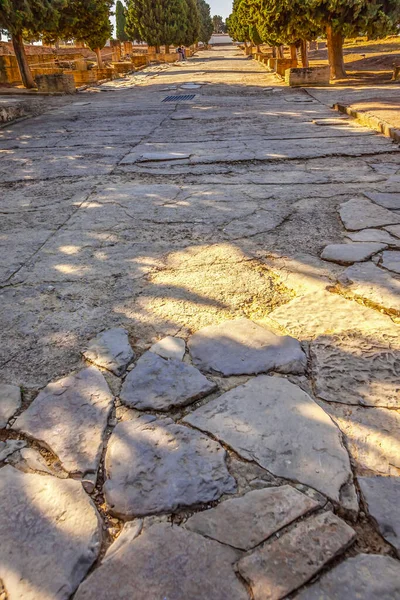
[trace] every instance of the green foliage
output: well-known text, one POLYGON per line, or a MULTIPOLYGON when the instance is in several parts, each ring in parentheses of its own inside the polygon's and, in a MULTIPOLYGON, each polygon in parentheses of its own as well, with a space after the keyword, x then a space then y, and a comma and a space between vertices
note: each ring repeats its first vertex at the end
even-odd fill
POLYGON ((226 31, 226 26, 222 16, 218 15, 214 15, 212 18, 213 26, 213 32, 217 34, 220 33, 225 33, 226 31))
POLYGON ((210 7, 208 3, 204 0, 197 0, 197 6, 199 15, 200 23, 199 31, 198 40, 206 44, 208 43, 212 35, 214 26, 211 17, 210 7))
POLYGON ((126 24, 126 19, 125 8, 121 0, 117 0, 116 5, 116 37, 119 41, 123 42, 129 40, 129 36, 127 34, 125 30, 126 24))
POLYGON ((127 16, 126 30, 131 39, 146 41, 150 46, 154 46, 178 44, 191 45, 198 39, 200 26, 200 19, 196 0, 129 0, 127 16))
POLYGON ((250 42, 250 32, 249 28, 250 22, 250 13, 248 3, 244 0, 233 0, 233 13, 228 17, 227 22, 228 33, 234 40, 242 42, 250 42))
POLYGON ((24 31, 28 37, 35 37, 50 29, 56 27, 60 16, 60 12, 66 4, 66 0, 0 0, 0 29, 6 30, 12 35, 19 34, 24 31))

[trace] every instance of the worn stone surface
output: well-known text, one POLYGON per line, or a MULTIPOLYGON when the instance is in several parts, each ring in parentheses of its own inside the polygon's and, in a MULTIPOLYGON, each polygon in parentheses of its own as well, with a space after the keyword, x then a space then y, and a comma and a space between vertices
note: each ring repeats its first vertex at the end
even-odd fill
POLYGON ((12 454, 6 461, 7 463, 24 472, 38 472, 44 474, 53 475, 55 474, 47 465, 45 461, 39 452, 32 448, 23 448, 17 452, 12 454))
POLYGON ((211 401, 185 417, 184 421, 204 431, 208 432, 230 446, 244 458, 255 461, 275 475, 298 481, 313 487, 337 502, 341 502, 341 488, 352 479, 349 458, 341 442, 339 431, 326 413, 303 391, 297 386, 282 378, 266 376, 259 376, 211 401))
POLYGON ((282 327, 292 335, 303 340, 311 340, 325 334, 357 331, 380 342, 384 343, 388 346, 400 348, 400 327, 392 322, 390 317, 356 302, 349 300, 338 294, 321 290, 296 297, 290 302, 271 312, 269 316, 275 326, 278 325, 282 327))
POLYGON ((398 411, 381 408, 369 408, 353 406, 347 406, 336 403, 325 403, 324 407, 337 424, 344 436, 346 444, 357 472, 361 475, 374 473, 397 476, 400 468, 400 415, 398 411))
POLYGON ((186 522, 186 528, 190 530, 223 543, 242 550, 249 550, 268 538, 274 533, 306 513, 318 507, 318 503, 290 486, 285 485, 278 487, 266 488, 252 491, 239 498, 230 499, 209 510, 196 513, 186 522))
POLYGON ((101 543, 101 529, 100 520, 94 505, 77 481, 56 478, 44 475, 26 474, 8 466, 0 470, 0 525, 1 533, 0 556, 0 577, 3 581, 10 600, 22 598, 26 600, 67 600, 82 580, 98 555, 101 543))
POLYGON ((388 344, 376 339, 373 334, 356 332, 346 334, 321 336, 311 344, 311 367, 314 379, 316 395, 324 400, 342 403, 369 406, 378 406, 392 408, 400 407, 399 383, 400 365, 400 349, 393 348, 388 344))
POLYGON ((120 328, 115 328, 102 332, 89 342, 88 348, 83 354, 86 359, 93 363, 110 371, 119 376, 125 372, 128 365, 134 357, 134 353, 129 343, 127 330, 120 328))
POLYGON ((400 247, 400 240, 392 235, 387 231, 383 229, 366 229, 352 233, 347 233, 348 238, 355 242, 374 242, 386 244, 391 247, 400 247))
POLYGON ((166 359, 172 358, 178 360, 182 360, 184 356, 186 349, 185 341, 181 338, 170 336, 168 336, 151 346, 150 351, 166 359))
POLYGON ((151 152, 145 153, 138 157, 138 162, 149 162, 170 161, 186 159, 190 158, 190 154, 182 152, 174 152, 151 152))
POLYGON ((79 587, 75 600, 97 600, 104 595, 112 597, 118 589, 119 597, 134 600, 152 599, 195 600, 208 600, 213 597, 222 600, 248 600, 247 592, 234 573, 233 565, 239 554, 230 548, 178 527, 167 524, 155 524, 135 538, 135 531, 130 524, 126 524, 119 538, 109 550, 99 568, 79 587))
POLYGON ((217 325, 212 325, 201 330, 191 336, 188 342, 189 349, 194 363, 201 368, 209 372, 216 371, 225 376, 245 374, 254 374, 271 371, 276 371, 282 373, 303 373, 306 365, 306 357, 298 341, 288 336, 280 336, 265 328, 247 319, 230 320, 217 325))
POLYGON ((399 238, 400 238, 400 225, 395 225, 386 227, 384 228, 391 234, 399 238))
POLYGON ((400 280, 393 278, 387 271, 375 266, 371 261, 350 266, 338 278, 339 283, 343 286, 346 291, 357 297, 367 301, 377 308, 382 308, 393 314, 400 314, 400 280))
POLYGON ((313 120, 313 124, 320 126, 347 126, 351 123, 348 119, 339 117, 337 118, 329 118, 313 120))
POLYGON ((113 399, 103 375, 94 367, 89 367, 74 375, 70 375, 55 382, 50 383, 39 394, 25 412, 17 418, 13 428, 29 435, 48 446, 60 459, 64 468, 70 472, 83 474, 87 471, 97 471, 103 447, 103 436, 109 414, 113 404, 113 399))
POLYGON ((189 506, 218 499, 224 493, 232 492, 235 488, 235 481, 228 473, 225 463, 225 450, 216 442, 202 434, 184 426, 175 424, 171 419, 153 420, 149 418, 142 418, 119 423, 115 429, 108 444, 105 465, 107 478, 104 488, 107 503, 112 513, 123 518, 163 512, 171 512, 182 506, 189 506))
POLYGON ((400 193, 371 192, 366 192, 365 194, 369 199, 378 204, 388 209, 400 210, 400 193))
POLYGON ((21 404, 21 391, 19 387, 14 385, 4 384, 0 384, 0 429, 5 428, 9 420, 15 413, 19 408, 21 404))
POLYGON ((5 460, 14 453, 24 448, 28 444, 23 440, 15 440, 11 439, 4 442, 0 442, 0 462, 5 460))
POLYGON ((382 535, 396 550, 398 556, 400 557, 400 479, 397 477, 358 477, 360 488, 370 514, 377 522, 379 530, 382 535))
POLYGON ((382 267, 393 272, 393 273, 400 274, 400 251, 384 251, 382 254, 382 260, 380 264, 382 267))
POLYGON ((129 406, 140 409, 151 409, 165 411, 172 407, 183 406, 205 396, 215 389, 216 385, 211 382, 194 367, 174 358, 165 359, 152 352, 146 352, 138 361, 136 365, 126 378, 121 391, 120 397, 123 402, 129 406))
POLYGON ((347 524, 332 513, 328 512, 310 518, 300 523, 287 533, 240 559, 238 566, 239 573, 249 584, 253 592, 254 600, 279 600, 295 590, 308 581, 328 562, 347 548, 355 538, 355 532, 347 524))
POLYGON ((346 597, 346 600, 394 600, 400 597, 400 580, 399 563, 391 557, 371 554, 360 554, 346 560, 321 577, 318 581, 302 591, 296 596, 296 600, 342 600, 346 597))
POLYGON ((325 247, 321 255, 321 259, 346 265, 366 260, 381 250, 387 248, 386 244, 372 242, 360 243, 353 242, 355 243, 339 244, 332 244, 325 247))
POLYGON ((400 215, 399 215, 368 200, 359 198, 361 199, 352 199, 340 205, 339 213, 341 218, 346 229, 352 231, 400 223, 400 215))

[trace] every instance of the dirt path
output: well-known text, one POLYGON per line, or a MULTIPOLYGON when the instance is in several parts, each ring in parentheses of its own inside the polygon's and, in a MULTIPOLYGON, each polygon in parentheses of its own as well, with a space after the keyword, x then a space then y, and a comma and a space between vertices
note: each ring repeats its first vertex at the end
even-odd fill
POLYGON ((207 51, 186 63, 153 70, 78 96, 71 104, 0 130, 1 230, 0 357, 3 406, 0 454, 1 526, 8 529, 0 551, 0 575, 10 599, 17 598, 68 598, 128 521, 104 562, 80 586, 75 598, 111 598, 116 584, 123 599, 282 598, 300 588, 321 570, 330 571, 299 598, 313 598, 329 588, 331 577, 339 598, 344 589, 363 594, 362 563, 369 574, 372 597, 398 598, 399 507, 400 245, 400 155, 396 144, 355 123, 342 120, 328 106, 328 97, 284 88, 256 62, 247 59, 234 48, 207 51), (31 534, 17 536, 25 514, 31 534), (101 369, 88 368, 81 353, 91 346, 87 358, 101 369), (152 353, 145 352, 165 336, 173 336, 152 353), (293 566, 277 569, 271 555, 293 566), (196 511, 214 507, 222 495, 217 514, 196 511), (82 477, 94 505, 76 480, 82 477), (91 342, 101 332, 116 328, 111 334, 91 342), (167 96, 194 96, 179 103, 167 96), (95 506, 106 531, 101 535, 95 506), (364 557, 363 552, 378 552, 382 557, 364 557), (267 516, 265 506, 279 507, 267 516), (9 557, 22 556, 16 566, 9 557), (9 461, 25 474, 1 462, 9 461))

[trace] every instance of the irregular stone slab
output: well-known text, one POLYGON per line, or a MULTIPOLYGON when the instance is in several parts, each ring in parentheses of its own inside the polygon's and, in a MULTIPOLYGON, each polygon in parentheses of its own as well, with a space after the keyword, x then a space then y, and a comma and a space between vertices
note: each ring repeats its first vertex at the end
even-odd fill
POLYGON ((8 466, 0 470, 0 527, 1 533, 0 556, 0 578, 3 582, 10 599, 37 600, 65 600, 71 596, 99 554, 101 543, 101 522, 95 507, 78 481, 34 474, 27 474, 8 466))
POLYGON ((112 328, 112 329, 102 332, 89 342, 88 348, 82 355, 89 361, 114 373, 115 375, 120 376, 125 372, 128 365, 134 357, 134 353, 129 343, 127 330, 122 328, 112 328))
POLYGON ((400 225, 392 225, 394 226, 389 226, 384 228, 388 231, 393 235, 399 238, 400 238, 400 225))
POLYGON ((21 406, 21 391, 18 386, 5 384, 0 384, 0 429, 5 428, 9 420, 21 406))
POLYGON ((172 336, 168 336, 151 346, 150 351, 166 359, 173 358, 177 360, 183 360, 186 349, 185 341, 181 338, 177 338, 172 336))
POLYGON ((39 452, 32 448, 22 448, 21 450, 13 454, 6 461, 7 463, 24 472, 36 472, 45 473, 49 475, 53 475, 56 474, 49 469, 45 461, 39 452))
POLYGON ((400 210, 400 193, 390 193, 368 192, 364 192, 365 197, 366 196, 374 202, 388 209, 400 210))
POLYGON ((209 600, 213 598, 220 600, 248 600, 248 594, 236 576, 232 565, 238 559, 238 553, 232 549, 181 528, 167 524, 156 524, 141 533, 138 538, 133 526, 127 523, 118 539, 110 548, 101 564, 78 589, 75 600, 97 600, 104 597, 114 598, 118 589, 118 597, 133 600, 153 599, 190 600, 209 600))
POLYGON ((236 548, 244 550, 249 550, 268 538, 274 533, 306 513, 318 507, 318 503, 289 485, 279 487, 267 488, 252 491, 241 497, 228 500, 209 510, 196 513, 186 522, 186 528, 200 534, 236 548))
POLYGON ((12 439, 5 442, 0 442, 0 462, 5 460, 14 453, 24 448, 28 444, 23 440, 14 440, 12 439))
POLYGON ((325 247, 321 255, 321 259, 345 265, 351 264, 369 259, 371 256, 388 247, 385 244, 373 242, 359 243, 353 242, 355 243, 341 244, 332 244, 325 247))
POLYGON ((375 310, 349 300, 340 295, 321 290, 297 297, 271 312, 268 316, 273 322, 286 329, 290 334, 303 340, 310 340, 327 333, 336 332, 359 331, 370 337, 400 349, 400 327, 396 326, 389 317, 375 310))
POLYGON ((103 376, 95 367, 88 367, 75 375, 71 375, 49 384, 39 394, 26 411, 17 418, 13 428, 29 435, 48 446, 52 452, 58 456, 64 469, 70 472, 83 474, 88 471, 96 472, 101 456, 103 445, 103 435, 107 424, 107 420, 113 404, 113 397, 103 376))
POLYGON ((282 378, 267 376, 259 376, 211 401, 185 417, 184 421, 204 431, 208 432, 230 446, 243 458, 256 461, 263 467, 277 476, 298 481, 315 488, 336 502, 341 502, 341 488, 352 480, 349 457, 341 442, 340 432, 326 413, 299 387, 282 378))
POLYGON ((190 83, 185 83, 187 84, 183 84, 179 87, 182 89, 196 89, 202 87, 198 84, 190 83))
POLYGON ((400 241, 393 236, 387 231, 379 229, 367 229, 352 233, 348 233, 346 236, 355 242, 376 242, 386 244, 393 247, 400 247, 400 241))
POLYGON ((312 121, 314 125, 323 126, 345 126, 350 124, 349 120, 345 118, 341 118, 339 117, 337 118, 332 118, 316 119, 312 121))
POLYGON ((321 570, 323 566, 346 549, 355 540, 355 531, 330 511, 310 518, 300 523, 287 533, 240 559, 238 563, 238 570, 241 576, 249 583, 255 600, 278 600, 285 597, 308 581, 321 570))
POLYGON ((397 476, 400 468, 400 416, 399 411, 390 410, 382 408, 371 408, 367 410, 363 407, 347 406, 335 403, 326 404, 326 410, 334 420, 342 432, 357 472, 363 475, 366 470, 381 474, 397 476))
POLYGON ((191 155, 187 153, 179 152, 152 152, 148 153, 144 153, 138 158, 137 162, 149 162, 170 161, 186 159, 189 159, 191 155))
POLYGON ((380 265, 386 269, 398 274, 400 274, 400 251, 386 251, 382 253, 382 260, 380 265))
POLYGON ((371 262, 354 264, 347 268, 338 278, 338 282, 343 285, 345 289, 352 293, 355 297, 363 299, 368 301, 378 308, 386 309, 389 313, 400 314, 400 281, 394 278, 386 271, 378 267, 371 262))
POLYGON ((375 227, 400 223, 400 215, 397 215, 389 210, 385 209, 366 199, 352 199, 340 205, 339 215, 346 229, 352 231, 375 227))
POLYGON ((188 344, 193 361, 200 368, 208 372, 216 371, 225 376, 249 374, 256 374, 264 372, 275 371, 282 373, 303 373, 306 366, 306 357, 298 341, 288 336, 280 336, 246 318, 226 321, 218 325, 212 325, 202 329, 190 337, 188 344))
POLYGON ((323 575, 318 581, 298 594, 295 600, 394 600, 400 598, 400 574, 398 561, 388 556, 369 554, 360 554, 348 559, 323 575))
POLYGON ((217 387, 211 382, 194 367, 185 363, 180 360, 172 359, 167 360, 151 352, 146 352, 138 361, 134 369, 128 374, 123 385, 120 396, 121 400, 129 406, 144 410, 149 409, 165 411, 173 407, 184 406, 207 395, 217 387))
POLYGON ((314 101, 311 97, 307 96, 303 95, 305 96, 288 96, 284 97, 284 99, 286 102, 295 103, 307 103, 314 102, 314 101))
POLYGON ((378 340, 373 335, 369 336, 367 333, 355 333, 321 336, 311 344, 312 371, 315 384, 315 392, 317 396, 326 401, 368 406, 379 406, 393 408, 400 407, 399 383, 400 363, 400 350, 378 340))
POLYGON ((396 550, 398 556, 400 557, 400 479, 397 477, 358 477, 358 481, 369 512, 376 521, 380 532, 387 542, 391 544, 396 550))
POLYGON ((122 422, 117 425, 109 441, 105 463, 107 479, 104 488, 107 503, 112 513, 125 518, 163 512, 171 512, 182 506, 189 506, 218 499, 224 493, 234 492, 235 480, 230 476, 225 464, 225 451, 219 444, 200 433, 184 426, 175 424, 171 419, 149 421, 151 418, 141 418, 136 420, 122 422))

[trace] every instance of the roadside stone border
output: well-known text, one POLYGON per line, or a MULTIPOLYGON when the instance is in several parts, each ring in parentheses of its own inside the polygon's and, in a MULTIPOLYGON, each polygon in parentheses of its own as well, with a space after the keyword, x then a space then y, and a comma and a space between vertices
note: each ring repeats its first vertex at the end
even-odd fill
POLYGON ((336 102, 333 107, 336 111, 346 114, 356 119, 361 124, 377 131, 399 143, 400 143, 400 130, 392 126, 387 122, 379 118, 364 111, 358 111, 348 106, 336 102))

